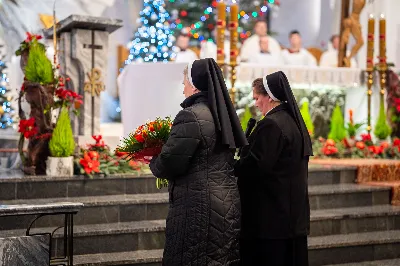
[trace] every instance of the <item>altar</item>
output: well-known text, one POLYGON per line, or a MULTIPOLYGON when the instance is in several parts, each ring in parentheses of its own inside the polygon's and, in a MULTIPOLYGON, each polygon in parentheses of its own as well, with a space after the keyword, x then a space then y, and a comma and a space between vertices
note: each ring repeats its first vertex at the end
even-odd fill
POLYGON ((169 116, 173 119, 181 109, 180 105, 184 99, 183 90, 183 71, 186 65, 183 63, 163 63, 139 64, 131 64, 126 66, 118 78, 118 85, 120 93, 120 99, 123 128, 125 136, 147 121, 159 117, 163 118, 169 116))
MULTIPOLYGON (((236 99, 239 115, 245 107, 252 105, 251 83, 255 79, 277 71, 283 71, 287 76, 299 103, 306 98, 310 103, 310 112, 313 117, 323 116, 329 128, 329 121, 332 111, 337 104, 341 106, 346 119, 348 120, 348 110, 352 109, 354 113, 353 117, 356 122, 366 122, 367 116, 367 90, 362 69, 319 67, 309 67, 287 66, 273 67, 247 63, 243 63, 238 66, 236 86, 237 90, 236 99)), ((167 63, 141 64, 127 65, 118 78, 118 83, 121 97, 122 120, 125 136, 147 120, 166 116, 174 117, 181 109, 180 104, 184 99, 182 92, 183 88, 182 81, 185 64, 171 62, 167 63)), ((379 88, 374 88, 372 95, 371 123, 375 124, 379 109, 379 88)), ((228 89, 231 87, 228 76, 226 80, 228 89)))

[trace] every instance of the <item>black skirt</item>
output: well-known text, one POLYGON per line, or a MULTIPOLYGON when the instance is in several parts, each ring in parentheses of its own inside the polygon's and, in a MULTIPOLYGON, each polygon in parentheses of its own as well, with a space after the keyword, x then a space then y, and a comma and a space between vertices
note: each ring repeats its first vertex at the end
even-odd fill
POLYGON ((262 265, 271 266, 309 266, 308 257, 307 236, 288 239, 242 239, 240 243, 241 259, 241 266, 264 266, 262 265))

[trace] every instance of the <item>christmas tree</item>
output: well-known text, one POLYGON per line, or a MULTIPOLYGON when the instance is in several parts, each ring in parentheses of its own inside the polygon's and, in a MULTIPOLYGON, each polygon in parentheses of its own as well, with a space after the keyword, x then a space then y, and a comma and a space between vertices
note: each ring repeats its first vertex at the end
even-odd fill
POLYGON ((143 9, 140 13, 140 26, 135 34, 130 46, 130 54, 126 63, 127 65, 133 61, 138 62, 166 62, 175 57, 175 55, 172 50, 173 44, 175 40, 169 24, 170 17, 165 8, 165 4, 163 0, 144 0, 144 5, 143 9))
MULTIPOLYGON (((211 0, 189 1, 185 0, 169 0, 167 3, 167 9, 171 11, 171 27, 174 31, 175 35, 177 35, 181 32, 187 34, 200 42, 205 40, 209 41, 215 39, 213 32, 216 22, 216 12, 217 0, 211 0)), ((239 37, 241 41, 247 39, 252 33, 254 25, 257 20, 263 20, 267 21, 272 11, 277 10, 280 4, 280 0, 270 0, 266 1, 252 0, 240 0, 239 3, 240 8, 239 17, 239 37)), ((229 14, 229 5, 226 10, 229 14)))
POLYGON ((11 106, 11 100, 12 100, 7 87, 8 85, 9 80, 6 73, 5 72, 6 68, 7 68, 4 62, 0 59, 0 127, 1 129, 5 129, 11 127, 14 123, 14 111, 11 106))
POLYGON ((171 11, 171 28, 173 29, 176 36, 181 32, 187 34, 200 42, 204 40, 213 40, 215 36, 213 36, 213 31, 215 27, 216 21, 215 13, 216 11, 217 2, 214 0, 188 1, 186 0, 169 0, 167 3, 167 9, 171 11))

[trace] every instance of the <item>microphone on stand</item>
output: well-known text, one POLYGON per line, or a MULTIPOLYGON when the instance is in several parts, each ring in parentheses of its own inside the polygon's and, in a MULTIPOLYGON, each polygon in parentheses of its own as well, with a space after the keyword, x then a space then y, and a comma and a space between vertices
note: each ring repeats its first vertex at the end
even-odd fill
MULTIPOLYGON (((256 120, 254 118, 250 118, 247 124, 247 127, 245 131, 245 135, 247 139, 250 135, 256 124, 256 120)), ((239 150, 238 155, 239 157, 240 155, 243 147, 242 146, 239 150)))

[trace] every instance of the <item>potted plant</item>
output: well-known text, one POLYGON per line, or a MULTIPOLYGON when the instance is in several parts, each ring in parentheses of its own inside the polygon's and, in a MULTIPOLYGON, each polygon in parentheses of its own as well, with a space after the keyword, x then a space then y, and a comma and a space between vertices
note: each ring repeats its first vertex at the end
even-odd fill
POLYGON ((71 125, 70 120, 69 112, 66 107, 62 107, 60 114, 49 143, 49 147, 51 156, 48 157, 46 167, 46 174, 50 176, 72 176, 74 171, 74 160, 73 156, 75 148, 75 143, 71 125))

